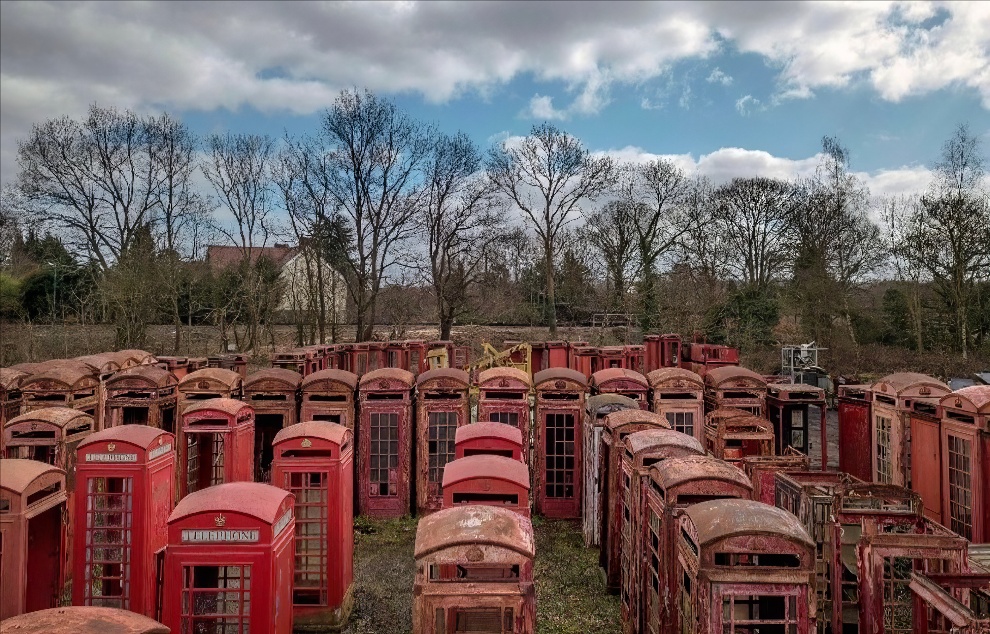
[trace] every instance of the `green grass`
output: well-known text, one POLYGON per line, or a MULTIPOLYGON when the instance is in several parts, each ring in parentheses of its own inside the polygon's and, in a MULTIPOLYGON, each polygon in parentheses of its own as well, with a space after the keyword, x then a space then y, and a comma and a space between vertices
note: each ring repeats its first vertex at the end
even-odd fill
MULTIPOLYGON (((537 632, 544 634, 586 633, 607 634, 620 631, 618 596, 605 594, 603 577, 598 566, 597 550, 584 548, 578 521, 545 521, 537 517, 534 521, 537 549, 535 569, 537 604, 537 632)), ((355 608, 343 631, 348 634, 386 634, 411 632, 412 589, 414 578, 413 552, 417 521, 409 518, 376 522, 362 517, 355 520, 355 608)))

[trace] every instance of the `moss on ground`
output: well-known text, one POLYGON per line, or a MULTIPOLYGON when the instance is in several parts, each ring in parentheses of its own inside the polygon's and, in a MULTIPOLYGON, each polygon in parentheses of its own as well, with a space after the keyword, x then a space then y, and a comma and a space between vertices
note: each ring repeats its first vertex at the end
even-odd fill
MULTIPOLYGON (((537 548, 537 557, 535 569, 537 601, 537 631, 541 634, 560 634, 594 632, 604 634, 620 631, 618 597, 606 594, 597 559, 597 550, 584 548, 578 521, 551 521, 534 518, 537 548)), ((413 553, 417 520, 408 518, 384 521, 373 521, 362 517, 355 520, 355 608, 343 631, 347 634, 396 634, 411 631, 412 588, 414 580, 413 553)))
POLYGON ((604 576, 598 564, 598 550, 584 547, 579 521, 559 520, 545 520, 534 518, 537 554, 535 568, 537 603, 537 632, 541 634, 564 634, 594 632, 600 634, 607 634, 621 631, 619 599, 617 595, 608 595, 604 589, 604 576))

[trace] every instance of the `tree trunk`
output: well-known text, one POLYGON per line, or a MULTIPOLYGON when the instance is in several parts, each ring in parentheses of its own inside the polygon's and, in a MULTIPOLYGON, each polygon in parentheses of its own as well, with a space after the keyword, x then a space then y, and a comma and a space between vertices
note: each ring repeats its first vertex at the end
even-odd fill
POLYGON ((178 355, 180 352, 182 322, 179 307, 179 288, 173 287, 174 292, 173 297, 173 314, 175 331, 175 335, 173 347, 173 354, 178 355))
POLYGON ((551 245, 545 245, 546 263, 546 274, 547 300, 549 304, 549 334, 551 338, 555 338, 557 334, 557 325, 555 295, 555 281, 553 261, 553 250, 551 245))

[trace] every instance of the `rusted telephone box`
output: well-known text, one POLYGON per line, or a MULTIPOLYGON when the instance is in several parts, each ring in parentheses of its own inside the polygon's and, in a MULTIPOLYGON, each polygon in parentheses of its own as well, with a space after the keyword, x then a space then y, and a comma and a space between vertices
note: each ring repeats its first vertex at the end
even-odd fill
POLYGON ((650 467, 644 511, 644 540, 642 550, 647 571, 644 577, 643 622, 642 632, 661 632, 674 631, 678 604, 672 600, 679 581, 674 572, 677 559, 677 545, 680 535, 679 516, 688 505, 705 500, 732 498, 750 499, 753 486, 741 470, 721 460, 705 455, 664 459, 650 467))
POLYGON ((467 505, 485 505, 508 509, 528 517, 530 516, 530 480, 528 467, 520 461, 503 456, 477 455, 449 461, 443 472, 443 508, 450 508, 467 505))
POLYGON ((546 342, 546 368, 565 368, 569 367, 569 344, 565 341, 550 341, 546 342))
POLYGON ((765 416, 765 401, 767 390, 767 384, 764 377, 746 368, 739 366, 724 366, 709 369, 704 376, 706 413, 719 408, 731 407, 743 410, 760 417, 765 416))
POLYGON ((353 432, 344 426, 333 423, 306 421, 281 430, 274 439, 274 457, 271 483, 295 495, 295 570, 292 595, 295 629, 301 629, 342 626, 350 614, 354 601, 353 574, 353 432))
MULTIPOLYGON (((941 397, 940 404, 942 413, 941 430, 941 517, 947 527, 976 544, 990 543, 990 386, 970 386, 941 397)), ((919 474, 918 479, 931 477, 929 473, 919 474)))
POLYGON ((58 604, 63 588, 65 568, 64 548, 67 537, 62 519, 67 500, 65 471, 45 462, 12 458, 4 458, 0 470, 0 532, 3 550, 0 559, 0 620, 28 612, 50 608, 58 604))
POLYGON ((910 455, 910 472, 919 476, 912 479, 911 488, 921 496, 925 517, 942 524, 941 504, 942 500, 940 415, 938 408, 939 398, 916 398, 911 401, 910 411, 907 415, 910 434, 914 448, 910 455))
POLYGON ((77 489, 72 510, 75 527, 72 567, 73 573, 72 603, 76 605, 120 608, 151 617, 156 616, 157 598, 155 583, 166 543, 165 536, 166 521, 174 506, 174 482, 175 460, 174 436, 163 430, 145 425, 124 425, 103 430, 90 435, 77 446, 77 489))
MULTIPOLYGON (((863 632, 860 608, 864 595, 871 591, 864 589, 860 569, 862 539, 864 535, 885 532, 900 534, 918 533, 924 531, 923 509, 920 496, 906 488, 893 485, 856 482, 836 485, 833 498, 829 537, 824 554, 831 571, 832 632, 841 632, 845 629, 863 632)), ((902 587, 899 592, 907 600, 908 592, 902 587)))
POLYGON ((649 373, 664 367, 675 367, 679 366, 681 340, 680 336, 675 334, 666 334, 662 335, 644 335, 645 359, 645 371, 649 373))
POLYGON ((872 481, 873 467, 871 426, 872 416, 871 412, 872 400, 871 385, 844 385, 838 388, 839 471, 847 473, 863 481, 872 481))
POLYGON ((410 512, 411 492, 410 476, 413 429, 412 392, 416 377, 403 369, 387 368, 364 373, 360 379, 359 389, 360 407, 360 422, 358 434, 358 508, 360 514, 378 518, 391 518, 404 516, 410 512))
POLYGON ((587 398, 582 426, 582 471, 580 475, 583 483, 582 490, 582 531, 586 547, 596 547, 601 544, 600 499, 601 464, 600 453, 605 416, 613 412, 624 410, 639 410, 638 403, 632 399, 618 394, 603 394, 587 398))
POLYGON ((157 359, 154 355, 147 351, 139 349, 125 349, 114 353, 120 365, 120 369, 124 369, 140 365, 149 365, 157 363, 157 359))
POLYGON ((913 599, 913 614, 917 624, 914 631, 924 634, 951 632, 959 634, 990 634, 990 570, 981 570, 955 575, 936 573, 929 574, 911 573, 909 585, 913 599))
POLYGON ((774 506, 776 498, 777 474, 792 472, 807 472, 810 468, 810 461, 809 457, 789 448, 784 455, 759 455, 747 456, 742 459, 742 468, 750 479, 754 488, 753 499, 774 506))
POLYGON ((529 375, 525 372, 516 368, 500 367, 481 371, 478 376, 478 387, 479 393, 477 421, 481 422, 485 421, 503 423, 517 427, 520 431, 524 445, 526 458, 528 463, 530 437, 530 406, 529 397, 532 387, 529 375))
POLYGON ((444 497, 442 489, 444 466, 455 457, 455 437, 457 428, 470 423, 469 376, 465 371, 454 368, 438 368, 420 374, 416 379, 416 449, 416 505, 419 515, 442 509, 444 497))
POLYGON ((334 369, 326 369, 303 378, 301 385, 301 401, 299 419, 305 421, 325 421, 342 425, 354 431, 355 423, 355 397, 358 381, 358 376, 346 370, 334 369))
POLYGON ((19 634, 49 634, 61 632, 79 634, 169 634, 169 628, 152 619, 130 611, 121 609, 98 607, 65 606, 38 611, 5 620, 2 625, 2 632, 15 632, 19 634))
POLYGON ((567 368, 552 368, 537 373, 533 378, 536 397, 533 474, 536 512, 552 518, 577 518, 581 516, 582 482, 582 459, 580 427, 587 382, 583 374, 567 368))
POLYGON ((305 351, 301 349, 295 349, 287 351, 275 353, 272 359, 272 367, 288 370, 295 372, 302 376, 309 376, 310 365, 307 359, 307 355, 305 351))
POLYGON ((178 381, 170 372, 154 365, 142 365, 119 371, 105 382, 106 402, 103 427, 107 428, 123 425, 146 425, 162 429, 174 435, 177 417, 178 381))
POLYGON ((9 420, 20 414, 22 401, 22 393, 20 387, 21 381, 29 374, 8 368, 0 368, 0 429, 9 420))
POLYGON ((883 378, 872 386, 871 390, 873 394, 871 430, 873 451, 873 481, 884 484, 893 484, 910 488, 912 480, 910 466, 911 455, 910 420, 911 403, 917 398, 939 398, 950 391, 947 385, 929 376, 916 373, 894 373, 883 378))
POLYGON ((195 402, 186 408, 181 417, 182 433, 180 437, 179 482, 179 498, 208 487, 231 482, 254 481, 254 410, 243 402, 223 397, 195 402))
POLYGON ((4 444, 6 457, 35 460, 56 466, 66 471, 67 489, 71 492, 74 488, 74 479, 76 459, 75 450, 79 442, 94 432, 95 425, 93 417, 79 410, 63 407, 51 407, 32 410, 9 420, 4 427, 4 444))
POLYGON ((185 377, 189 372, 189 358, 181 356, 158 356, 157 366, 171 373, 178 381, 185 377))
POLYGON ((701 441, 703 437, 704 399, 704 383, 700 376, 691 371, 675 367, 665 367, 651 372, 647 377, 651 390, 651 410, 667 417, 672 429, 694 437, 701 441))
POLYGON ((254 461, 255 471, 253 479, 257 482, 266 482, 270 481, 271 463, 273 458, 272 443, 277 433, 283 428, 296 424, 299 407, 299 389, 303 377, 294 371, 277 368, 268 368, 253 373, 246 378, 243 385, 243 400, 253 408, 255 414, 254 461))
POLYGON ((647 397, 649 388, 648 380, 641 374, 633 370, 615 367, 597 371, 592 375, 589 383, 592 394, 602 394, 613 393, 626 396, 636 401, 640 409, 649 411, 649 401, 647 397))
POLYGON ((415 375, 417 375, 428 370, 426 360, 427 349, 425 341, 419 340, 409 340, 404 343, 407 351, 406 354, 407 364, 406 369, 415 375))
POLYGON ((821 468, 825 471, 827 464, 826 403, 824 390, 814 386, 799 384, 769 384, 767 388, 766 403, 767 417, 774 426, 775 438, 775 453, 783 454, 786 448, 790 447, 806 455, 811 455, 811 421, 817 419, 819 423, 821 454, 821 468))
POLYGON ((592 347, 585 345, 579 346, 575 345, 572 349, 571 360, 571 368, 579 372, 589 379, 593 373, 597 368, 598 348, 592 347))
POLYGON ((644 510, 646 506, 646 484, 649 480, 649 467, 666 459, 695 455, 704 455, 704 451, 697 439, 672 429, 656 428, 632 433, 625 438, 625 449, 622 456, 621 499, 622 499, 620 557, 621 583, 621 612, 624 632, 641 632, 641 621, 643 581, 647 572, 643 548, 646 535, 644 528, 644 510))
POLYGON ((178 384, 179 400, 179 410, 180 416, 193 402, 216 398, 241 399, 243 395, 243 379, 238 373, 231 370, 218 368, 203 368, 187 374, 178 384))
POLYGON ((622 410, 605 416, 599 456, 600 464, 599 515, 601 545, 599 562, 606 574, 606 589, 610 592, 617 592, 621 585, 621 537, 623 504, 622 459, 625 449, 625 440, 630 434, 650 429, 669 429, 669 424, 664 416, 647 411, 637 410, 622 410))
POLYGON ((796 516, 816 544, 816 557, 817 631, 822 632, 830 630, 833 605, 830 583, 833 574, 842 574, 832 570, 832 561, 828 554, 832 537, 832 523, 834 498, 838 487, 860 481, 847 474, 838 472, 782 471, 775 474, 775 494, 774 505, 796 516))
POLYGON ((413 634, 428 634, 458 632, 488 632, 498 634, 533 634, 535 630, 535 590, 533 582, 535 547, 532 525, 529 519, 510 510, 489 506, 472 505, 441 510, 421 519, 418 526, 415 546, 416 574, 413 595, 413 634))
POLYGON ((478 455, 494 455, 506 457, 516 460, 528 465, 524 452, 522 436, 518 428, 506 424, 494 422, 478 422, 473 424, 462 426, 457 429, 455 435, 455 459, 478 455))
POLYGON ((28 412, 38 409, 56 407, 66 407, 86 413, 94 419, 95 428, 99 428, 100 420, 100 384, 98 376, 90 367, 74 360, 56 360, 46 364, 38 371, 21 381, 22 403, 22 412, 28 412))
POLYGON ((705 426, 705 446, 707 451, 718 458, 728 461, 742 468, 742 459, 747 456, 774 456, 774 435, 770 422, 765 419, 748 414, 746 411, 733 408, 721 408, 710 412, 706 417, 705 426))
POLYGON ((263 483, 230 482, 194 492, 180 501, 168 518, 167 539, 163 578, 165 589, 161 621, 175 632, 232 632, 258 634, 287 634, 292 631, 293 609, 292 601, 294 565, 293 559, 295 527, 292 493, 263 483))
POLYGON ((672 600, 679 608, 681 623, 678 631, 699 634, 738 634, 757 631, 776 631, 809 634, 813 631, 815 598, 814 592, 815 558, 814 542, 794 516, 781 509, 750 500, 729 499, 701 502, 686 508, 680 518, 680 529, 677 544, 676 576, 678 584, 672 600))

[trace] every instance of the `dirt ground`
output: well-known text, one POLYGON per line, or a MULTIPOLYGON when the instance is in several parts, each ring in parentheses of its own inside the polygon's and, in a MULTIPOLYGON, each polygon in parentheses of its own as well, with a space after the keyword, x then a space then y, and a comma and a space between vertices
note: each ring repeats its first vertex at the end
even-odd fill
MULTIPOLYGON (((606 594, 597 559, 597 550, 584 548, 578 521, 553 521, 534 518, 536 549, 535 579, 537 598, 537 632, 541 634, 574 634, 592 632, 607 634, 621 631, 618 596, 606 594)), ((411 614, 414 567, 413 552, 417 520, 370 521, 360 517, 355 524, 355 608, 343 632, 347 634, 397 634, 412 631, 411 614)))

